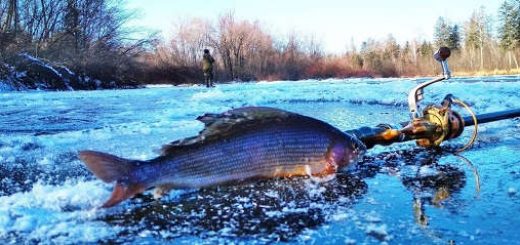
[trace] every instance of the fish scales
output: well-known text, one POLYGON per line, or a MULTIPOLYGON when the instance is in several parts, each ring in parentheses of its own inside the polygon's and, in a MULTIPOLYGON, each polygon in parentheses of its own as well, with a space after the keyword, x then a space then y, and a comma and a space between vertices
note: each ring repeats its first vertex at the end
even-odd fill
MULTIPOLYGON (((254 148, 249 149, 251 150, 246 151, 242 151, 242 152, 237 154, 235 159, 237 163, 238 162, 246 163, 259 161, 258 159, 258 155, 259 155, 265 159, 263 160, 268 162, 267 163, 271 162, 273 161, 265 158, 280 158, 276 156, 281 153, 283 156, 282 150, 281 150, 279 145, 274 141, 269 141, 264 146, 260 146, 260 149, 266 149, 266 152, 260 152, 260 154, 253 154, 256 152, 254 148), (250 158, 251 159, 244 159, 245 156, 246 158, 249 154, 250 158)), ((303 151, 297 153, 297 154, 308 153, 304 151, 303 151)), ((288 150, 285 155, 290 154, 292 153, 288 150)), ((288 163, 293 163, 295 159, 293 159, 288 163)), ((254 140, 258 142, 257 139, 252 139, 254 140)), ((291 138, 291 135, 287 136, 291 138)), ((303 145, 303 142, 299 143, 303 145)), ((208 165, 211 166, 215 166, 213 165, 208 165)))
POLYGON ((208 145, 203 149, 198 151, 198 154, 188 154, 184 157, 180 157, 163 165, 173 164, 179 167, 174 168, 169 168, 176 173, 171 173, 165 169, 161 173, 166 176, 176 175, 176 180, 181 182, 183 177, 194 178, 198 178, 216 175, 232 175, 230 177, 243 174, 246 179, 249 175, 266 174, 273 171, 273 167, 279 167, 299 165, 303 165, 306 163, 305 158, 311 160, 310 164, 325 161, 327 150, 331 143, 327 136, 313 131, 313 129, 292 128, 277 128, 269 129, 256 133, 243 135, 219 144, 208 145), (253 142, 253 147, 248 147, 250 142, 253 142), (249 149, 244 151, 244 147, 249 149), (243 147, 237 147, 238 144, 243 147))
MULTIPOLYGON (((230 173, 246 171, 253 172, 258 170, 260 173, 271 170, 275 167, 301 164, 305 161, 298 159, 303 154, 307 155, 307 158, 313 160, 317 159, 324 160, 324 152, 319 153, 319 155, 309 155, 309 152, 302 151, 293 153, 289 151, 280 150, 276 145, 265 147, 268 149, 273 149, 269 152, 265 153, 259 157, 258 154, 242 154, 240 153, 235 155, 231 154, 226 157, 232 158, 227 161, 211 160, 208 161, 207 158, 202 158, 201 163, 206 160, 206 164, 201 167, 203 168, 191 168, 186 172, 187 176, 198 176, 219 175, 225 175, 230 173)), ((218 157, 212 159, 223 159, 218 157)), ((250 152, 254 152, 253 148, 250 152)))
MULTIPOLYGON (((187 166, 191 166, 194 168, 203 168, 206 166, 212 167, 214 162, 221 160, 222 153, 226 147, 225 143, 219 147, 210 147, 202 154, 201 161, 196 161, 193 155, 189 155, 189 156, 182 159, 179 159, 180 161, 185 160, 191 161, 191 164, 187 166)), ((250 158, 254 157, 253 151, 247 151, 242 148, 244 147, 235 147, 236 143, 231 145, 236 149, 239 149, 240 153, 235 155, 236 161, 241 161, 250 160, 252 159, 245 159, 248 155, 250 158)), ((259 149, 260 145, 255 146, 253 145, 250 149, 259 149)), ((253 142, 260 142, 260 140, 253 138, 253 142)), ((268 144, 266 148, 270 148, 272 146, 268 144)), ((236 139, 236 141, 240 141, 242 139, 236 139)), ((248 163, 247 161, 243 163, 248 163)), ((245 145, 247 144, 242 144, 245 145)), ((205 170, 200 170, 203 171, 205 170)))
POLYGON ((251 162, 254 156, 250 151, 245 151, 241 154, 237 154, 231 159, 227 159, 225 166, 218 165, 222 160, 222 149, 226 147, 225 143, 219 148, 208 146, 206 150, 197 157, 192 154, 188 154, 188 157, 183 158, 178 161, 179 165, 184 166, 184 167, 177 168, 178 173, 184 173, 188 176, 198 175, 197 176, 203 175, 207 175, 208 173, 215 172, 212 168, 218 167, 224 171, 230 171, 230 168, 240 167, 240 164, 236 164, 241 162, 243 166, 251 162))

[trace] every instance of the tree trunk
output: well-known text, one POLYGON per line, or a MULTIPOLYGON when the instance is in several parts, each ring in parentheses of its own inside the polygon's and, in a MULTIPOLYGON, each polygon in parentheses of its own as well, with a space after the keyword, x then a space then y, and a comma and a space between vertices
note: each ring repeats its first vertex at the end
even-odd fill
POLYGON ((7 16, 5 21, 4 26, 2 29, 8 32, 12 32, 15 36, 17 34, 19 25, 19 18, 18 11, 17 0, 10 0, 9 2, 7 16))
POLYGON ((475 69, 474 60, 474 54, 475 52, 474 47, 472 47, 470 53, 470 69, 473 70, 475 69))
POLYGON ((483 48, 481 45, 480 50, 480 70, 482 71, 484 69, 483 54, 483 48))
POLYGON ((511 55, 513 56, 513 59, 515 63, 517 71, 519 68, 519 63, 518 62, 515 54, 511 55))

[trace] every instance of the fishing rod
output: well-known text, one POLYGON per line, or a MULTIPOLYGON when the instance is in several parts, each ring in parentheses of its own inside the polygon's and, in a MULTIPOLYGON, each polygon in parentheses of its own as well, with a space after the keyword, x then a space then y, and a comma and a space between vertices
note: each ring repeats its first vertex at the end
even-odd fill
POLYGON ((352 130, 346 131, 346 133, 352 134, 358 137, 369 149, 377 145, 389 145, 395 143, 415 140, 419 146, 430 148, 431 147, 438 147, 443 142, 457 137, 461 135, 465 127, 473 126, 474 128, 471 138, 467 144, 461 148, 456 150, 456 152, 464 151, 472 146, 477 136, 479 124, 520 117, 520 109, 516 109, 498 112, 476 115, 466 103, 452 95, 448 94, 439 105, 432 104, 427 106, 421 111, 418 103, 423 99, 424 88, 438 82, 450 79, 451 75, 447 60, 451 54, 450 48, 442 47, 433 56, 441 65, 443 76, 423 83, 418 85, 411 90, 408 96, 408 104, 411 121, 397 124, 399 125, 382 124, 372 127, 364 127, 352 130), (457 105, 466 109, 471 116, 462 117, 461 115, 452 109, 452 105, 457 105))

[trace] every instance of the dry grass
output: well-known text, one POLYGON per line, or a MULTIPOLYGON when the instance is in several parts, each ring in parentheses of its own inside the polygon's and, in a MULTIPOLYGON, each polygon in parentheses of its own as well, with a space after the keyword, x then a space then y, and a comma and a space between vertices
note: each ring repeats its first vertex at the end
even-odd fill
POLYGON ((520 69, 512 69, 508 70, 502 69, 496 69, 494 70, 487 70, 473 71, 465 72, 467 71, 458 72, 454 72, 455 77, 456 76, 484 76, 503 75, 520 75, 520 69))

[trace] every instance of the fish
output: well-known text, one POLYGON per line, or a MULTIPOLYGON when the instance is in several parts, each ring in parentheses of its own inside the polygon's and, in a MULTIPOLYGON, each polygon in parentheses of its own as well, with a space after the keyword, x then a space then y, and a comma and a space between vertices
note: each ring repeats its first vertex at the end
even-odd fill
POLYGON ((366 146, 355 136, 345 133, 325 122, 314 118, 279 109, 267 107, 243 107, 220 113, 207 113, 196 118, 206 126, 198 135, 174 141, 163 146, 158 157, 148 160, 132 160, 97 151, 86 150, 79 152, 79 158, 96 177, 107 183, 115 183, 111 196, 101 207, 108 208, 149 189, 155 187, 154 197, 159 198, 172 189, 192 189, 260 179, 296 177, 300 176, 321 177, 333 176, 336 172, 348 165, 356 162, 366 150, 366 146))

